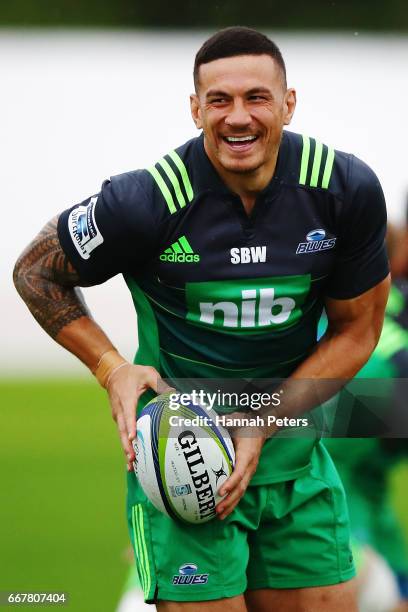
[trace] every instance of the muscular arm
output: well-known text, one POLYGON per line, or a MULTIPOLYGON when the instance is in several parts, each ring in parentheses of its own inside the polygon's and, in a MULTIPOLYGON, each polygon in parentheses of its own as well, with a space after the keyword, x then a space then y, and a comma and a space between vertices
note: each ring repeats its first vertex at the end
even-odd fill
POLYGON ((19 257, 15 265, 13 277, 16 288, 32 314, 40 325, 50 336, 80 359, 93 371, 103 353, 114 348, 111 342, 92 318, 85 302, 79 286, 86 286, 68 260, 60 245, 57 233, 58 215, 49 221, 19 257))
MULTIPOLYGON (((281 406, 271 412, 281 418, 297 416, 330 398, 350 380, 354 377, 367 361, 376 347, 382 330, 385 308, 390 286, 390 276, 387 276, 384 280, 371 289, 355 298, 344 300, 326 299, 326 309, 328 320, 328 329, 312 354, 296 369, 283 386, 284 391, 281 406)), ((272 435, 276 429, 271 427, 267 435, 272 435)))
MULTIPOLYGON (((58 217, 54 217, 42 230, 23 252, 15 264, 14 273, 14 282, 17 290, 33 315, 44 330, 61 345, 75 355, 94 373, 103 355, 115 350, 113 344, 91 316, 78 286, 87 286, 70 263, 60 245, 57 232, 58 217)), ((106 384, 112 411, 112 416, 117 424, 123 449, 128 459, 128 470, 134 458, 134 454, 130 441, 136 436, 136 405, 141 394, 148 388, 157 389, 159 373, 153 368, 128 364, 124 359, 114 353, 116 362, 123 362, 127 367, 112 369, 106 384)))
POLYGON ((328 329, 326 333, 318 344, 316 350, 295 372, 295 378, 299 377, 322 378, 341 378, 350 379, 357 373, 366 362, 377 345, 381 332, 384 318, 384 314, 390 286, 390 276, 387 276, 384 280, 371 289, 355 298, 343 300, 326 299, 326 309, 328 320, 328 329))
MULTIPOLYGON (((281 386, 281 406, 260 410, 265 426, 257 428, 239 428, 233 433, 237 460, 234 472, 221 488, 221 495, 228 494, 226 498, 217 505, 217 513, 222 520, 229 515, 242 496, 257 466, 261 449, 266 438, 275 434, 280 429, 275 423, 269 424, 268 417, 273 416, 281 419, 295 417, 302 414, 333 396, 349 379, 353 378, 369 358, 380 337, 390 284, 389 275, 385 280, 356 298, 345 300, 327 299, 326 306, 329 324, 328 331, 311 354, 281 386)), ((239 417, 239 413, 235 413, 231 416, 239 417)))

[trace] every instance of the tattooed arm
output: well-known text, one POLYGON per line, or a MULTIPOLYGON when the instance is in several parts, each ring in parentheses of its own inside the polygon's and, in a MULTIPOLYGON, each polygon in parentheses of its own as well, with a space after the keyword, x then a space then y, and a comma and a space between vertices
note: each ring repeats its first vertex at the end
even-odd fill
MULTIPOLYGON (((77 357, 94 372, 102 356, 109 351, 115 350, 113 344, 91 316, 78 286, 86 286, 70 263, 61 247, 57 232, 58 215, 48 223, 22 253, 15 265, 13 277, 16 289, 41 327, 54 339, 77 357)), ((140 396, 148 387, 156 390, 160 376, 154 368, 134 365, 125 362, 125 366, 112 372, 107 387, 113 418, 117 424, 123 449, 128 459, 128 469, 132 469, 131 463, 135 458, 130 442, 136 435, 135 407, 140 396)))
POLYGON ((57 233, 58 215, 47 224, 21 254, 14 268, 14 283, 18 292, 37 321, 50 336, 81 359, 93 372, 102 353, 114 348, 109 339, 91 317, 79 286, 86 286, 68 260, 60 245, 57 233))

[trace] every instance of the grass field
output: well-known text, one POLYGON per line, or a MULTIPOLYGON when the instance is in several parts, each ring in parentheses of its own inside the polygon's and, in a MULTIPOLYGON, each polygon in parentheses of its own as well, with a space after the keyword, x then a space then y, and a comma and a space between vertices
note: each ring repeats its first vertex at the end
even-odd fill
MULTIPOLYGON (((125 516, 124 460, 105 394, 92 380, 87 382, 70 381, 38 382, 29 381, 1 382, 1 492, 0 517, 1 533, 0 590, 37 591, 67 591, 70 596, 69 610, 77 612, 113 612, 128 569, 122 554, 128 543, 125 516)), ((19 606, 21 610, 33 607, 19 606)))
MULTIPOLYGON (((125 516, 124 461, 105 393, 92 381, 27 381, 0 382, 1 400, 1 486, 0 523, 1 534, 0 573, 0 590, 33 591, 67 591, 70 597, 69 610, 73 612, 113 612, 127 572, 124 551, 128 543, 125 516)), ((398 512, 405 521, 406 533, 408 538, 408 495, 406 491, 408 464, 404 462, 393 472, 392 485, 398 512)), ((20 610, 33 610, 26 606, 19 606, 20 610)))

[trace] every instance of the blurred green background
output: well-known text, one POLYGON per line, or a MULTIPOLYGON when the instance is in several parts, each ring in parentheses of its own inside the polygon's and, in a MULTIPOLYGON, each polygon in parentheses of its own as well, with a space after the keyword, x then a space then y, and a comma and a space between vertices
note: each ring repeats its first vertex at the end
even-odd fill
POLYGON ((168 2, 161 0, 152 0, 145 2, 138 0, 90 0, 86 2, 78 0, 3 0, 0 4, 0 24, 29 26, 36 25, 139 27, 162 27, 169 28, 180 27, 195 28, 220 27, 233 24, 279 29, 303 29, 326 30, 341 29, 382 31, 387 30, 408 31, 408 10, 406 0, 370 0, 315 0, 309 3, 302 0, 293 0, 289 3, 283 3, 277 0, 224 0, 204 2, 197 0, 175 0, 168 2))
MULTIPOLYGON (((125 515, 125 464, 105 393, 93 380, 64 379, 60 380, 19 380, 0 383, 2 403, 1 470, 2 501, 0 505, 1 553, 0 590, 69 592, 69 609, 76 612, 110 612, 114 610, 126 576, 128 564, 125 558, 125 551, 128 544, 125 515)), ((33 609, 26 605, 17 609, 33 609)))

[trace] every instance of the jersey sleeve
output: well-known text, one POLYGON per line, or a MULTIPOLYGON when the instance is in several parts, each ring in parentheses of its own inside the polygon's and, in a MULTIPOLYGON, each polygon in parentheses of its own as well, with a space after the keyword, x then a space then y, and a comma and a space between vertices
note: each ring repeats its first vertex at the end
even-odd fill
POLYGON ((152 213, 151 198, 148 197, 144 182, 143 171, 135 171, 116 176, 104 182, 100 192, 61 213, 58 222, 58 237, 63 250, 83 281, 90 284, 100 284, 120 272, 141 270, 145 262, 152 256, 156 243, 155 229, 156 225, 152 213))
POLYGON ((350 299, 363 293, 382 281, 388 275, 389 267, 385 244, 386 224, 387 218, 385 201, 382 189, 378 179, 374 172, 360 160, 353 157, 351 163, 348 192, 345 197, 344 208, 340 218, 340 226, 336 249, 336 260, 333 272, 328 280, 326 294, 330 297, 336 299, 350 299))

